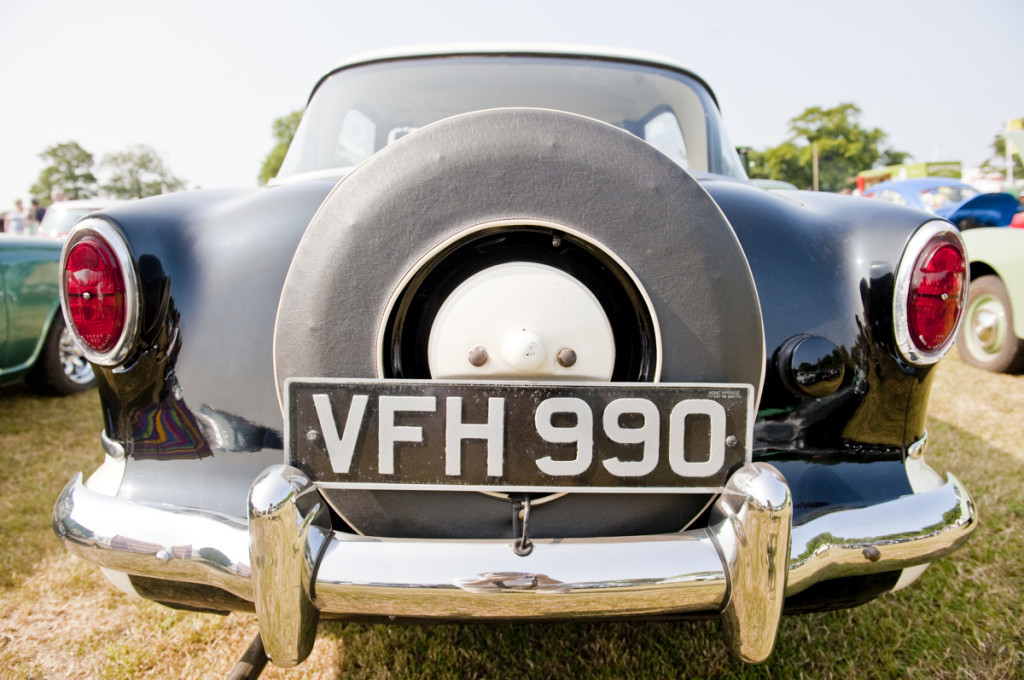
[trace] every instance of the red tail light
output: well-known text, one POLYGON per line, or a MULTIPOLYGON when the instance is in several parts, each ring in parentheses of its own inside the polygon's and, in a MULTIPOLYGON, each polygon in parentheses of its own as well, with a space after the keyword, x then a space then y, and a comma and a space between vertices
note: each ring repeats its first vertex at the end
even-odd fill
POLYGON ((94 219, 83 221, 68 237, 62 257, 61 299, 68 326, 88 358, 95 363, 113 365, 124 359, 134 340, 136 313, 135 277, 127 249, 119 234, 105 222, 94 219))
POLYGON ((940 222, 932 222, 921 228, 910 241, 897 273, 894 324, 897 343, 904 357, 913 363, 921 365, 933 363, 942 358, 953 343, 960 321, 967 294, 967 259, 964 246, 958 232, 950 225, 940 222))
POLYGON ((104 353, 113 348, 123 332, 125 323, 125 283, 114 254, 110 248, 96 237, 90 236, 79 241, 70 249, 64 269, 69 315, 82 341, 96 352, 104 353))
POLYGON ((907 310, 910 334, 913 341, 919 349, 930 352, 939 349, 953 334, 963 306, 966 270, 963 251, 949 243, 939 243, 924 252, 919 259, 912 276, 907 310))

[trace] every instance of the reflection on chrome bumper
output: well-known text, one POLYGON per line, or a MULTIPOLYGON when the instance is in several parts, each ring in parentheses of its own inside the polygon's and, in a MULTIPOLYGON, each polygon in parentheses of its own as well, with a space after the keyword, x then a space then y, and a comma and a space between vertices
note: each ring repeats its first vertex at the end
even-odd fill
POLYGON ((300 663, 312 648, 320 611, 335 614, 467 619, 567 619, 720 612, 733 651, 748 662, 764 660, 774 645, 784 598, 828 578, 897 570, 926 563, 955 550, 976 527, 976 512, 968 491, 952 476, 939 488, 868 507, 833 512, 793 527, 791 494, 782 476, 768 464, 754 463, 737 471, 714 507, 710 527, 673 534, 593 539, 537 539, 529 556, 516 555, 509 541, 381 539, 332 531, 324 499, 300 471, 284 465, 269 467, 251 486, 248 520, 207 512, 121 500, 86 489, 80 475, 67 484, 54 509, 54 529, 71 552, 101 566, 135 575, 213 585, 255 604, 268 655, 280 667, 300 663))

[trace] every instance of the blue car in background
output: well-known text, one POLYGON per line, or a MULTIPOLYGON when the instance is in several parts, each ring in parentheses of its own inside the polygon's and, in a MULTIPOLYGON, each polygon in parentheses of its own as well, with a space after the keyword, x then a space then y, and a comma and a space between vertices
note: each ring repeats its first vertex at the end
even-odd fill
POLYGON ((874 198, 929 211, 954 223, 962 230, 985 226, 993 227, 1009 225, 1018 209, 1019 202, 1014 196, 1004 193, 983 193, 961 180, 943 177, 926 177, 911 179, 886 181, 873 186, 863 192, 863 197, 874 198))

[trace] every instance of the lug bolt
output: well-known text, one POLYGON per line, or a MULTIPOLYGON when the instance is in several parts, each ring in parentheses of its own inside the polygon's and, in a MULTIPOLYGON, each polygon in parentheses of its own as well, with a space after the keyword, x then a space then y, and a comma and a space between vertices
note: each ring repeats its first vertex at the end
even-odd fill
POLYGON ((569 348, 563 348, 558 352, 557 359, 558 364, 566 368, 572 367, 577 362, 577 355, 575 351, 569 348))
POLYGON ((476 367, 482 367, 488 360, 488 354, 485 348, 481 346, 474 346, 469 352, 468 359, 470 364, 476 367))

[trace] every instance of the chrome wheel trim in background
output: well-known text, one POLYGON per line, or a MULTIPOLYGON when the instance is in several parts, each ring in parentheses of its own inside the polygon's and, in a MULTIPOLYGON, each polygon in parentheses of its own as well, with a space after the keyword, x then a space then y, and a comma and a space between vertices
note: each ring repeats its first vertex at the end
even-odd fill
POLYGON ((970 354, 979 361, 986 362, 992 361, 1001 350, 1007 337, 1008 325, 1006 311, 1001 302, 994 294, 982 294, 971 302, 965 314, 966 331, 965 335, 966 345, 970 354))
POLYGON ((59 343, 58 357, 64 374, 70 381, 78 385, 88 384, 94 380, 94 370, 77 344, 72 333, 66 327, 62 330, 59 343))

